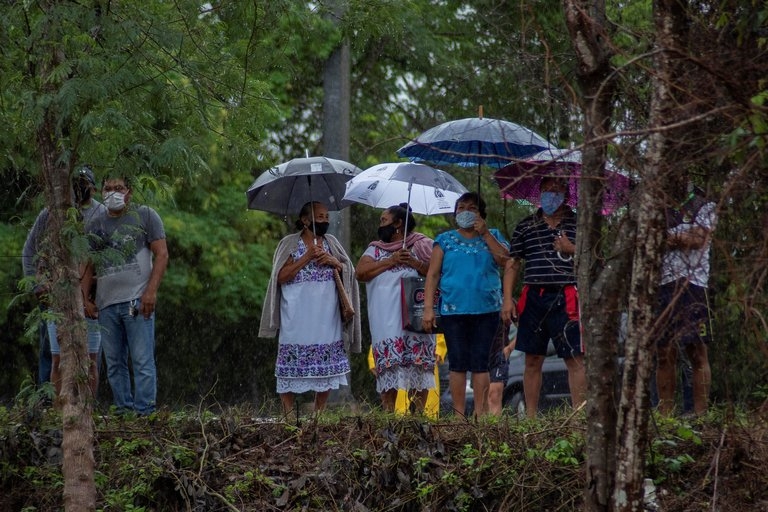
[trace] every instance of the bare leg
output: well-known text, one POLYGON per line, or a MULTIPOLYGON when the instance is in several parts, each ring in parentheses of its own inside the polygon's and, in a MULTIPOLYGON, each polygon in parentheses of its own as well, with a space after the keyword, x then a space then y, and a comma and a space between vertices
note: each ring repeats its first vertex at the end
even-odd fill
POLYGON ((454 412, 458 415, 463 416, 465 412, 466 372, 457 372, 451 371, 449 374, 449 388, 453 403, 454 412))
POLYGON ((475 403, 474 408, 474 413, 475 417, 485 416, 488 413, 487 400, 490 384, 490 375, 488 371, 483 372, 472 372, 472 382, 474 393, 474 399, 475 403))
POLYGON ((568 378, 573 408, 577 408, 584 402, 586 394, 586 377, 583 356, 579 355, 572 358, 564 359, 568 370, 568 378))
POLYGON ((292 413, 294 405, 294 394, 289 392, 287 393, 280 393, 280 398, 282 403, 283 411, 283 416, 288 416, 292 413))
POLYGON ((382 403, 382 406, 385 412, 394 412, 397 397, 398 389, 390 389, 381 393, 380 395, 382 403))
POLYGON ((525 366, 523 379, 526 414, 528 418, 535 418, 537 414, 540 391, 542 383, 542 367, 545 357, 544 355, 525 354, 525 366))
POLYGON ((708 349, 706 344, 702 343, 692 343, 685 347, 693 369, 693 391, 694 411, 697 416, 705 413, 707 409, 711 382, 711 370, 708 359, 708 349))
POLYGON ((330 389, 325 391, 315 393, 314 410, 315 413, 319 413, 325 410, 326 405, 328 398, 330 394, 330 389))
POLYGON ((663 347, 657 347, 657 360, 656 383, 659 400, 658 409, 662 414, 668 415, 672 413, 674 409, 674 399, 677 375, 677 346, 675 342, 672 342, 663 347))
POLYGON ((487 405, 489 414, 499 416, 501 415, 502 407, 502 399, 504 384, 503 382, 491 382, 489 386, 487 405))

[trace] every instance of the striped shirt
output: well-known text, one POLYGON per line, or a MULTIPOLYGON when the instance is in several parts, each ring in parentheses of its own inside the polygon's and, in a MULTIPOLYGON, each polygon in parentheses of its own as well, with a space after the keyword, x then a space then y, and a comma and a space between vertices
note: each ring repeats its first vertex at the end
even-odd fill
POLYGON ((573 256, 560 253, 554 250, 554 241, 559 232, 568 237, 575 244, 577 216, 571 209, 567 210, 557 227, 551 229, 544 219, 540 208, 536 213, 525 218, 515 228, 511 241, 510 257, 525 260, 525 267, 524 284, 543 286, 557 285, 576 284, 573 256))

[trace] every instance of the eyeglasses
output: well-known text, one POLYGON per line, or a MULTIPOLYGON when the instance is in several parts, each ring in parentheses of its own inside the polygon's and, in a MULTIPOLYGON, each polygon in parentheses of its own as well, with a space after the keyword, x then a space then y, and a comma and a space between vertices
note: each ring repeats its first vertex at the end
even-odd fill
POLYGON ((106 184, 103 188, 103 192, 107 193, 112 192, 124 193, 128 191, 128 188, 122 185, 112 186, 106 186, 106 184))

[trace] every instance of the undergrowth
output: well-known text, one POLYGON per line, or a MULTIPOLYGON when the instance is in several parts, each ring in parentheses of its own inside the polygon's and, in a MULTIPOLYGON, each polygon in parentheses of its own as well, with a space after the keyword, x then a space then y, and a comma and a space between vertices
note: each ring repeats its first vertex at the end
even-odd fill
MULTIPOLYGON (((564 411, 548 414, 534 421, 506 417, 475 422, 457 418, 433 421, 418 417, 396 417, 377 412, 362 414, 328 412, 317 418, 304 418, 290 422, 261 418, 246 405, 218 410, 161 411, 149 417, 95 416, 97 509, 103 511, 301 511, 489 511, 516 510, 577 511, 583 503, 586 422, 582 415, 564 411)), ((664 510, 768 510, 768 478, 762 469, 767 452, 765 423, 758 415, 724 418, 716 412, 697 422, 653 417, 646 472, 657 484, 657 504, 664 510)), ((45 401, 19 400, 13 406, 0 409, 0 510, 27 511, 61 511, 60 415, 44 406, 45 401)))

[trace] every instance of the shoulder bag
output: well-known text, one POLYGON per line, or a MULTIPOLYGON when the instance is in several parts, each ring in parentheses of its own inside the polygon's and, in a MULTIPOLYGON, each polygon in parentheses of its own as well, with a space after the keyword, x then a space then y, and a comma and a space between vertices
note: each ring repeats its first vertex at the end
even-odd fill
MULTIPOLYGON (((402 323, 403 329, 413 332, 421 333, 425 332, 422 326, 422 321, 424 309, 425 287, 425 278, 421 276, 401 277, 401 301, 402 323)), ((440 323, 439 290, 435 291, 434 307, 435 317, 438 327, 434 332, 442 332, 440 328, 440 323)))

